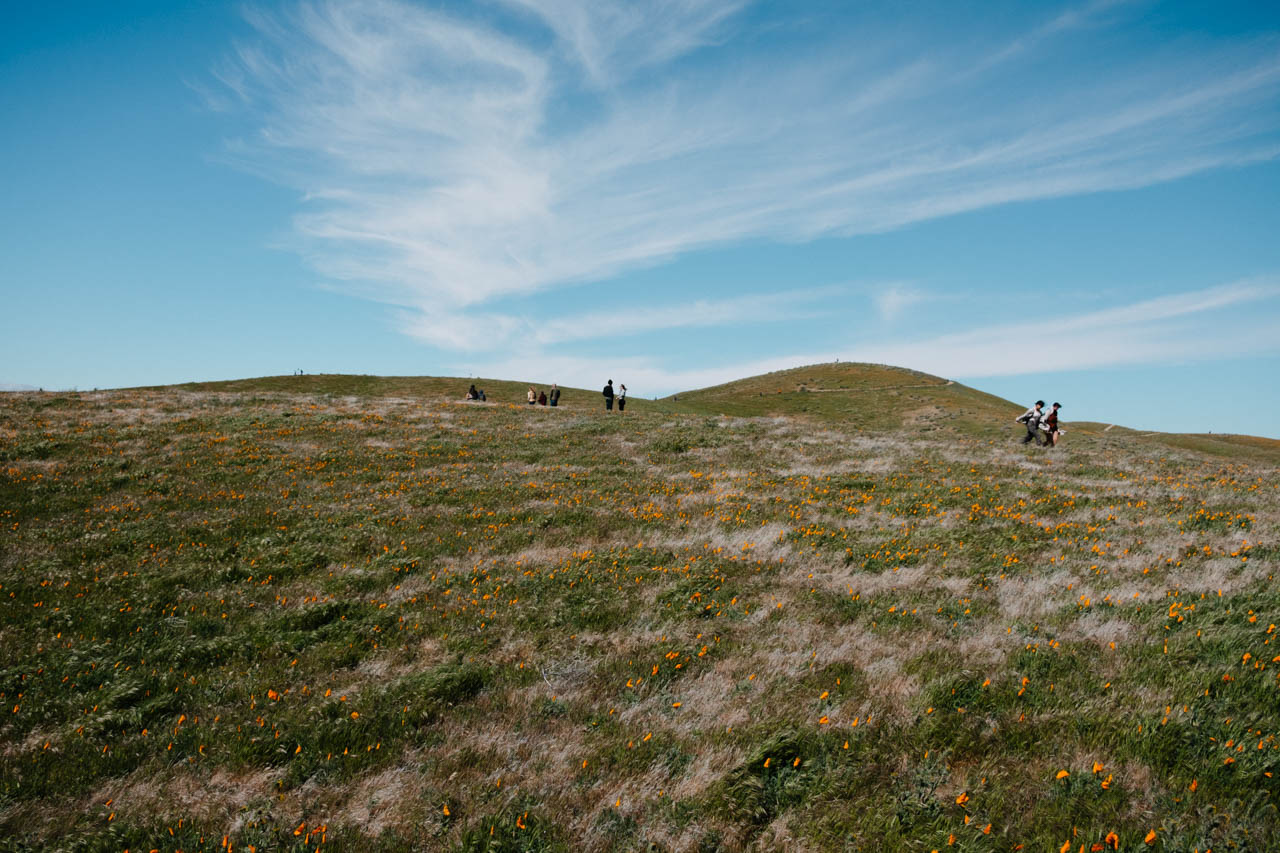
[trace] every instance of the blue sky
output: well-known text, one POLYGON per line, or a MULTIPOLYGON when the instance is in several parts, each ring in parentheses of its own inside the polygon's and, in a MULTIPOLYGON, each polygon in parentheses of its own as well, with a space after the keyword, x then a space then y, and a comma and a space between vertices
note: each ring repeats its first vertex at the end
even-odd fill
POLYGON ((835 3, 524 0, 425 3, 36 3, 8 10, 0 41, 0 384, 79 389, 306 372, 477 375, 595 387, 609 376, 646 397, 831 358, 904 364, 1017 400, 1061 399, 1067 417, 1170 430, 1280 434, 1280 5, 1251 3, 835 3))

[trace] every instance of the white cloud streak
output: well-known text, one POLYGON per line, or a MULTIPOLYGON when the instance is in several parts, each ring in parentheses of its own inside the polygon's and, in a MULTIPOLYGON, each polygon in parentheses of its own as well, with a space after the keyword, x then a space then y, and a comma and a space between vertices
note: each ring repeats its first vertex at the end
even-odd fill
POLYGON ((504 0, 508 5, 525 8, 537 15, 568 49, 571 57, 582 67, 592 85, 603 88, 612 85, 646 67, 666 62, 713 42, 716 29, 746 4, 746 0, 651 0, 645 3, 583 2, 579 0, 504 0))
POLYGON ((840 350, 799 353, 735 363, 672 370, 650 356, 624 357, 607 361, 529 352, 510 358, 460 367, 460 371, 591 388, 603 384, 604 373, 626 383, 635 395, 660 396, 801 365, 841 360, 902 366, 951 379, 970 379, 1149 364, 1178 364, 1280 352, 1280 280, 1262 278, 1150 299, 1118 307, 1068 316, 1052 316, 907 341, 868 343, 840 350))
MULTIPOLYGON (((320 273, 356 293, 405 308, 404 330, 446 351, 507 347, 529 321, 494 308, 505 300, 569 283, 593 282, 696 249, 747 240, 807 241, 822 236, 883 232, 919 221, 1019 201, 1148 185, 1204 170, 1280 157, 1274 104, 1280 89, 1280 53, 1266 40, 1218 47, 1182 44, 1176 56, 1113 57, 1108 70, 1037 66, 1045 45, 1079 31, 1113 5, 1101 1, 1065 12, 1013 42, 940 52, 923 40, 889 53, 876 32, 843 34, 802 54, 754 55, 741 3, 683 0, 644 5, 614 0, 507 0, 470 17, 389 0, 306 3, 284 17, 252 12, 255 40, 241 47, 217 75, 260 123, 258 135, 235 142, 230 154, 246 167, 305 191, 307 209, 296 218, 293 245, 320 273), (1035 84, 1014 88, 992 74, 968 74, 995 54, 1003 67, 1035 70, 1035 84)), ((685 313, 678 309, 637 311, 640 323, 680 325, 685 313)), ((548 344, 582 339, 561 323, 541 337, 548 344)))
POLYGON ((845 287, 823 287, 759 294, 751 294, 722 299, 700 299, 681 304, 656 306, 648 305, 630 306, 610 311, 587 311, 534 322, 515 315, 471 312, 462 317, 451 316, 451 328, 443 330, 432 328, 437 318, 415 312, 407 312, 402 318, 402 331, 433 343, 448 335, 453 350, 490 350, 493 340, 505 342, 516 340, 545 346, 604 338, 614 339, 666 330, 772 323, 818 317, 830 311, 824 304, 847 291, 845 287))
POLYGON ((1056 15, 1044 24, 1027 33, 1016 38, 1002 49, 983 60, 977 67, 981 70, 1005 62, 1033 48, 1042 42, 1068 31, 1085 27, 1096 23, 1104 12, 1134 1, 1132 0, 1093 0, 1082 6, 1070 8, 1056 15))
POLYGON ((908 308, 925 302, 928 297, 923 291, 908 285, 896 283, 891 284, 877 292, 873 298, 882 320, 886 323, 892 323, 908 308))
POLYGON ((1071 316, 1048 316, 1029 322, 1003 324, 906 342, 875 344, 855 348, 843 354, 847 359, 899 365, 953 378, 1013 375, 1128 365, 1189 363, 1280 350, 1280 283, 1272 278, 1238 282, 1209 289, 1154 298, 1123 306, 1071 316), (1230 308, 1231 316, 1222 316, 1230 308))

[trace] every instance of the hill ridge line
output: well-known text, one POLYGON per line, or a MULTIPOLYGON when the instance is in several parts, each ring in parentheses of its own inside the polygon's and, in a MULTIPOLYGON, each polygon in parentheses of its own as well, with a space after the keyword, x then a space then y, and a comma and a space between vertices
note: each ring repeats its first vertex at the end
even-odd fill
POLYGON ((884 386, 871 388, 805 388, 805 393, 862 393, 915 388, 938 388, 950 386, 956 384, 954 380, 946 380, 945 382, 920 384, 884 386))

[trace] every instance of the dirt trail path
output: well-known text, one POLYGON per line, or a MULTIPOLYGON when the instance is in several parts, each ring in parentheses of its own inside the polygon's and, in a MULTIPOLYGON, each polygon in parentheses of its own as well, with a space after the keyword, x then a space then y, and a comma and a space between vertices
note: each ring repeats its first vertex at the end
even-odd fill
POLYGON ((834 389, 826 388, 806 388, 805 391, 809 393, 864 393, 903 389, 924 388, 940 388, 950 386, 955 384, 954 380, 949 380, 944 383, 934 383, 888 386, 872 388, 838 388, 834 389))

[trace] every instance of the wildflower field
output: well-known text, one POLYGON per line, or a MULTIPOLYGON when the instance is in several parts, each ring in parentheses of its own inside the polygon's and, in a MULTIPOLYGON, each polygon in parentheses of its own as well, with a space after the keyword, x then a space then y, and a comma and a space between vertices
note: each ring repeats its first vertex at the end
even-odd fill
POLYGON ((604 412, 596 392, 567 390, 559 409, 516 405, 524 385, 487 382, 490 403, 461 402, 466 381, 309 377, 127 391, 0 395, 0 850, 913 851, 1280 850, 1280 442, 1148 434, 1073 423, 1058 449, 1022 448, 1015 406, 940 380, 841 364, 800 387, 793 375, 604 412))

